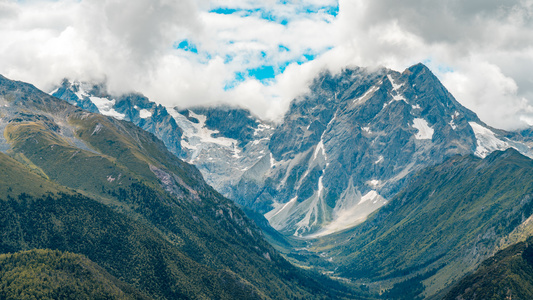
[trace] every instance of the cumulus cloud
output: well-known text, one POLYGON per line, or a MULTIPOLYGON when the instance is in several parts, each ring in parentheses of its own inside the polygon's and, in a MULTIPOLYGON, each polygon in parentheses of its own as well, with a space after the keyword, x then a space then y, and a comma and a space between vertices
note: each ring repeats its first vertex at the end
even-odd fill
POLYGON ((490 120, 492 125, 498 128, 519 128, 523 126, 524 118, 528 119, 528 115, 532 113, 532 108, 525 98, 518 96, 518 86, 514 80, 505 76, 497 66, 484 61, 466 61, 461 68, 462 72, 451 72, 443 74, 443 81, 448 85, 454 88, 458 98, 466 98, 471 100, 464 105, 478 112, 483 119, 490 120))
POLYGON ((0 0, 0 72, 9 77, 31 82, 44 89, 49 89, 64 77, 86 80, 107 80, 112 92, 138 91, 165 105, 182 107, 201 104, 228 103, 248 108, 261 117, 277 119, 285 112, 291 100, 307 90, 309 83, 324 67, 336 72, 349 65, 372 67, 383 66, 401 71, 418 62, 425 62, 460 102, 477 113, 487 124, 506 129, 514 129, 530 125, 533 118, 533 82, 529 74, 533 66, 533 0, 502 0, 442 1, 410 0, 401 2, 390 0, 295 0, 291 1, 265 0, 135 0, 42 0, 24 1, 0 0))
POLYGON ((73 77, 85 80, 91 80, 108 78, 111 86, 118 89, 128 89, 146 73, 172 48, 172 43, 181 32, 194 32, 199 30, 198 13, 193 1, 169 1, 163 0, 149 1, 102 0, 86 1, 62 0, 64 1, 34 1, 22 2, 12 1, 4 2, 0 8, 0 34, 3 38, 3 44, 0 48, 1 54, 0 69, 5 75, 33 82, 44 89, 64 77, 73 77))

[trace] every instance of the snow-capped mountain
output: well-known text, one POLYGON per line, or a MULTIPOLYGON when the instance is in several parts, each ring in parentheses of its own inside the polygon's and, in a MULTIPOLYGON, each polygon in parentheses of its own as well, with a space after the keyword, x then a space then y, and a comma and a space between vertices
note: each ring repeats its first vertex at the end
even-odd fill
POLYGON ((115 96, 108 93, 105 84, 101 83, 96 84, 76 81, 65 80, 50 94, 89 111, 129 121, 155 135, 163 141, 169 150, 182 159, 197 166, 204 176, 206 181, 220 192, 226 195, 232 191, 231 187, 238 183, 243 173, 253 166, 264 156, 268 154, 268 142, 273 130, 272 124, 258 119, 247 110, 222 106, 206 108, 200 107, 185 109, 180 109, 176 107, 165 107, 150 101, 141 94, 133 93, 115 96))
POLYGON ((485 124, 474 114, 454 99, 427 67, 419 63, 401 73, 385 69, 374 71, 358 68, 348 69, 337 75, 325 73, 313 82, 310 93, 294 101, 282 124, 276 128, 269 144, 270 155, 246 172, 235 189, 232 198, 241 203, 263 212, 273 227, 286 234, 318 236, 349 228, 363 221, 372 212, 382 206, 399 191, 413 174, 424 167, 435 164, 452 155, 473 153, 483 158, 492 151, 514 147, 531 157, 533 153, 527 146, 504 137, 505 132, 493 129, 485 124), (272 203, 270 210, 265 203, 272 203))
POLYGON ((401 73, 383 68, 373 71, 361 68, 349 68, 335 75, 325 72, 312 82, 309 93, 294 100, 282 123, 276 126, 258 119, 244 109, 221 107, 181 109, 156 105, 141 95, 134 94, 111 97, 102 86, 66 81, 52 94, 84 108, 131 121, 162 139, 170 150, 185 160, 196 165, 209 183, 226 196, 245 206, 264 214, 272 226, 285 234, 303 236, 320 236, 346 229, 364 221, 369 214, 387 203, 405 184, 412 175, 426 166, 434 165, 455 154, 474 154, 482 158, 496 150, 502 150, 513 147, 531 158, 533 153, 527 145, 531 139, 527 132, 512 133, 492 128, 484 123, 472 112, 457 102, 427 67, 419 63, 401 73))

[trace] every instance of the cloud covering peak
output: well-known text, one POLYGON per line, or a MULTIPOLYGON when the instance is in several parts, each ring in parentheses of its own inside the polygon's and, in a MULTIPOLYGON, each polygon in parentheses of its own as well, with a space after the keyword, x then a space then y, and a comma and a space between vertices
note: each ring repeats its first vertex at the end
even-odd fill
POLYGON ((0 73, 12 78, 31 82, 44 89, 50 89, 65 77, 87 81, 106 80, 112 92, 138 91, 163 104, 181 106, 220 103, 230 103, 248 108, 261 117, 275 119, 282 115, 293 98, 306 91, 309 81, 325 68, 335 72, 352 65, 372 67, 383 66, 401 71, 412 64, 423 62, 437 75, 460 102, 477 113, 482 120, 496 127, 512 129, 533 125, 533 82, 530 75, 533 65, 533 0, 426 1, 422 0, 397 1, 387 0, 336 1, 298 0, 291 1, 225 0, 174 1, 166 0, 40 0, 0 0, 0 73))

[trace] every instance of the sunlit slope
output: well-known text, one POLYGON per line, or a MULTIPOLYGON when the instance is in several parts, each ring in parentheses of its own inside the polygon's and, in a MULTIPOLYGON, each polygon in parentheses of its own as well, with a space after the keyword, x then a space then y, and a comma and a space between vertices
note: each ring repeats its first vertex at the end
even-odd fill
POLYGON ((123 300, 130 299, 149 299, 148 297, 112 276, 102 268, 83 256, 72 253, 39 249, 9 254, 0 255, 0 298, 5 299, 119 299, 123 300))
MULTIPOLYGON (((258 291, 253 287, 228 270, 214 270, 194 261, 157 232, 150 228, 93 200, 71 191, 66 193, 56 193, 66 190, 38 175, 32 173, 22 165, 0 153, 0 169, 8 171, 12 178, 2 177, 0 185, 8 190, 0 196, 0 224, 1 230, 0 253, 12 253, 22 250, 46 248, 83 254, 106 269, 111 274, 142 290, 153 297, 174 298, 208 297, 239 298, 246 294, 261 298, 258 291), (25 191, 17 196, 19 186, 23 186, 25 191), (38 194, 45 189, 47 195, 29 196, 38 194)), ((12 273, 10 278, 17 277, 26 288, 41 276, 46 276, 46 270, 40 269, 31 277, 24 276, 25 265, 20 272, 12 273)), ((98 281, 89 283, 100 288, 106 288, 104 283, 98 281)), ((41 287, 45 290, 55 289, 55 282, 41 287)), ((85 280, 73 274, 72 281, 85 280)), ((33 259, 28 258, 30 265, 36 263, 33 259)))

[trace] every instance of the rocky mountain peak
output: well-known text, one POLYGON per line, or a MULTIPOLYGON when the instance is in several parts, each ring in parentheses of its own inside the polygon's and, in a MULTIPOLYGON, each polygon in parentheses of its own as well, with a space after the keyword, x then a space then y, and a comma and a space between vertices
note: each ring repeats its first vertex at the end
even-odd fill
MULTIPOLYGON (((308 93, 292 103, 283 123, 276 128, 268 145, 272 155, 270 165, 260 164, 250 170, 253 176, 244 175, 233 197, 265 213, 273 227, 287 234, 304 235, 328 234, 352 226, 364 220, 368 214, 385 204, 417 170, 440 162, 450 155, 474 153, 481 157, 495 150, 520 146, 500 136, 454 98, 425 65, 419 64, 407 69, 401 73, 386 69, 371 70, 359 68, 347 69, 336 75, 325 72, 314 81, 308 93)), ((523 152, 531 151, 522 147, 523 152)))

